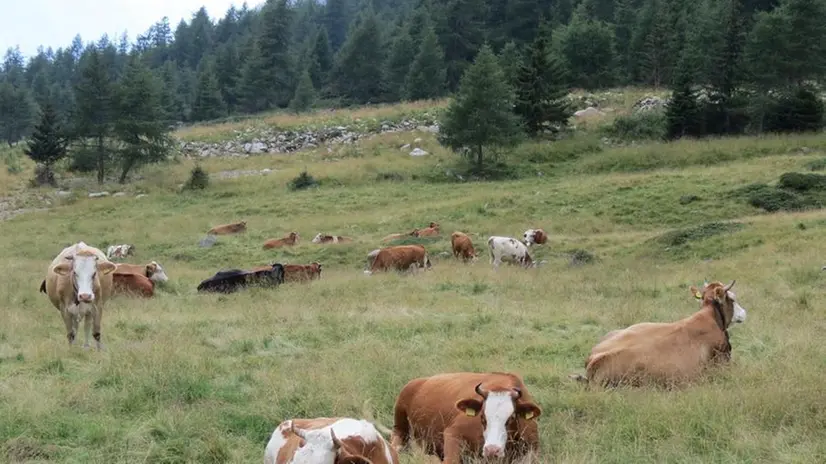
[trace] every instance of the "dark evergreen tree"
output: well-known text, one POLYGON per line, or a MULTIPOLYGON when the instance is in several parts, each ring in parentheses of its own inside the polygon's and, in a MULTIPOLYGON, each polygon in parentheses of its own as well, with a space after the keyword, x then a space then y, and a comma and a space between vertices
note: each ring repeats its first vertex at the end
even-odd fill
POLYGON ((41 108, 40 121, 35 127, 24 151, 28 157, 43 167, 38 173, 35 179, 38 185, 47 185, 57 186, 52 170, 53 164, 64 158, 67 153, 66 139, 59 122, 57 113, 53 105, 47 101, 41 108))
POLYGON ((688 62, 683 60, 678 70, 670 100, 666 106, 666 117, 667 123, 666 138, 672 140, 687 136, 694 136, 701 135, 701 115, 697 102, 697 96, 692 87, 692 80, 693 70, 688 66, 688 62))
POLYGON ((185 120, 184 101, 181 95, 181 86, 178 67, 174 61, 166 61, 160 71, 161 90, 162 94, 161 99, 164 110, 163 119, 169 124, 185 120))
POLYGON ((333 66, 333 57, 326 28, 321 26, 315 36, 315 39, 313 43, 312 52, 310 56, 309 71, 315 88, 320 90, 326 86, 328 82, 329 74, 333 66))
POLYGON ((119 154, 121 169, 119 182, 124 184, 130 171, 136 167, 146 163, 161 161, 166 158, 169 147, 168 127, 165 123, 163 116, 164 110, 161 104, 161 92, 159 83, 149 69, 143 64, 138 56, 133 55, 126 68, 122 79, 117 88, 117 117, 114 127, 114 134, 121 143, 119 154))
POLYGON ((325 24, 329 39, 331 48, 334 53, 338 52, 345 42, 352 19, 352 15, 351 0, 327 0, 325 7, 325 24))
POLYGON ((269 99, 267 93, 263 89, 267 88, 269 81, 268 70, 261 54, 260 48, 257 43, 253 43, 250 48, 250 52, 246 55, 246 59, 242 70, 238 88, 239 105, 246 112, 250 113, 262 111, 269 108, 269 99))
POLYGON ((268 0, 261 11, 260 20, 260 32, 257 40, 260 63, 264 72, 263 76, 264 80, 263 85, 258 90, 268 96, 268 106, 284 107, 288 104, 293 93, 294 67, 290 52, 290 28, 292 17, 292 13, 287 0, 268 0))
POLYGON ((294 96, 290 103, 290 109, 297 113, 300 113, 311 109, 315 103, 316 93, 309 71, 305 69, 302 73, 294 96))
POLYGON ((425 33, 419 51, 410 67, 410 70, 405 82, 405 94, 408 100, 417 100, 435 98, 442 96, 445 90, 445 79, 446 75, 444 61, 444 56, 434 29, 430 27, 425 33))
POLYGON ((37 110, 36 105, 28 89, 24 87, 16 87, 10 82, 4 82, 0 81, 0 137, 10 146, 23 138, 29 131, 36 118, 36 114, 37 110))
POLYGON ((526 59, 519 69, 516 88, 516 100, 515 113, 522 117, 528 134, 534 136, 541 132, 547 126, 561 128, 566 126, 573 112, 567 100, 566 74, 558 59, 549 55, 547 39, 540 34, 534 41, 526 59))
POLYGON ((74 90, 76 103, 75 112, 72 119, 75 126, 73 132, 74 137, 82 140, 88 138, 94 141, 95 164, 97 172, 97 179, 99 183, 103 183, 106 171, 107 163, 110 157, 105 145, 106 140, 112 135, 115 106, 114 84, 101 58, 101 54, 96 48, 92 47, 85 52, 80 62, 80 76, 74 90))
POLYGON ((478 173, 483 173, 485 169, 485 149, 511 146, 518 140, 521 129, 518 116, 513 113, 514 97, 512 88, 505 83, 505 78, 496 57, 488 45, 483 45, 474 62, 462 77, 457 95, 449 105, 445 112, 439 137, 439 142, 455 151, 460 151, 470 159, 478 173))
POLYGON ((402 26, 397 33, 390 51, 383 74, 383 80, 385 88, 384 94, 386 99, 390 101, 396 101, 404 98, 405 84, 407 77, 410 72, 411 65, 415 59, 417 54, 413 46, 413 41, 409 33, 407 26, 402 26))
MULTIPOLYGON (((435 19, 434 23, 444 52, 446 67, 447 88, 451 91, 455 90, 465 70, 473 60, 485 39, 484 21, 487 15, 487 4, 485 0, 446 0, 443 10, 438 8, 439 2, 434 2, 432 10, 435 19)), ((421 40, 415 41, 417 47, 421 47, 421 40)))
POLYGON ((219 83, 216 75, 214 62, 212 58, 207 55, 202 61, 199 67, 197 75, 197 83, 193 103, 191 119, 195 121, 201 121, 221 118, 226 116, 226 105, 222 97, 219 83))
POLYGON ((613 31, 604 23, 589 19, 582 4, 580 4, 570 23, 558 32, 558 53, 564 58, 572 80, 586 89, 592 89, 609 86, 614 83, 614 63, 613 31))
POLYGON ((239 53, 235 42, 229 42, 223 44, 218 47, 215 58, 215 73, 222 98, 225 103, 229 113, 233 113, 238 104, 237 91, 237 87, 240 76, 241 63, 239 53))
POLYGON ((506 82, 514 88, 516 88, 518 74, 522 60, 522 55, 518 47, 514 41, 509 41, 502 49, 499 54, 499 62, 505 76, 506 82))
POLYGON ((371 9, 364 11, 360 20, 355 23, 347 40, 342 47, 336 59, 336 63, 332 73, 335 91, 345 100, 355 103, 366 103, 379 99, 383 87, 381 79, 384 62, 384 47, 377 18, 371 9))

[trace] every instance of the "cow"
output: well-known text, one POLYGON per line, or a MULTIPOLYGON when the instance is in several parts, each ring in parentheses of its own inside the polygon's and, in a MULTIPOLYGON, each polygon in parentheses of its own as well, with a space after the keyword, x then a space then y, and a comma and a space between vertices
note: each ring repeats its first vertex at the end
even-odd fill
POLYGON ((292 232, 283 238, 277 239, 271 239, 266 241, 263 246, 263 249, 268 249, 277 248, 285 246, 293 246, 297 244, 300 237, 298 233, 292 232))
POLYGON ((352 242, 354 240, 349 237, 333 235, 328 235, 319 233, 312 239, 311 243, 321 244, 334 243, 332 244, 352 242))
POLYGON ((511 237, 495 236, 490 236, 487 242, 489 248, 491 264, 496 268, 504 261, 513 264, 519 264, 526 268, 532 267, 536 266, 531 257, 525 244, 511 237))
POLYGON ((252 272, 239 269, 234 269, 218 272, 213 276, 202 281, 197 287, 198 292, 232 293, 249 286, 254 285, 269 286, 274 287, 284 283, 284 268, 279 262, 271 265, 269 269, 265 269, 252 272))
POLYGON ((122 244, 120 245, 110 245, 107 249, 107 259, 118 258, 125 258, 129 256, 133 256, 135 251, 135 246, 127 244, 122 244))
POLYGON ((414 270, 418 268, 430 269, 432 266, 425 248, 421 245, 401 245, 387 247, 380 249, 372 263, 370 270, 364 272, 369 275, 379 270, 384 271, 392 269, 399 271, 414 270))
POLYGON ((332 418, 323 417, 311 419, 293 419, 282 422, 273 432, 266 446, 264 456, 264 464, 399 464, 399 455, 381 435, 373 424, 365 420, 338 417, 332 418))
POLYGON ((226 235, 245 232, 247 229, 246 225, 247 225, 246 221, 241 221, 237 223, 225 224, 213 227, 206 233, 209 235, 226 235))
POLYGON ((397 233, 388 235, 381 239, 381 242, 388 242, 403 239, 409 237, 419 237, 419 231, 418 227, 410 232, 406 233, 397 233))
POLYGON ((84 319, 85 348, 89 347, 91 331, 99 351, 103 348, 101 341, 101 322, 103 310, 113 291, 113 274, 116 265, 108 260, 102 251, 81 241, 62 250, 49 265, 46 278, 41 285, 41 291, 46 294, 53 305, 60 311, 65 324, 69 345, 74 344, 79 326, 80 319, 84 319))
POLYGON ((113 282, 114 292, 118 293, 122 293, 130 295, 136 294, 140 296, 151 297, 154 295, 154 282, 145 276, 140 274, 130 273, 118 273, 116 272, 112 274, 113 276, 113 282))
POLYGON ((456 231, 451 234, 451 244, 454 258, 461 259, 465 262, 471 261, 477 259, 477 254, 470 238, 467 234, 459 231, 456 231))
POLYGON ((427 454, 438 456, 445 464, 458 464, 466 453, 484 458, 497 457, 519 458, 531 452, 536 456, 539 451, 539 439, 537 419, 541 414, 541 409, 533 400, 520 376, 512 373, 502 372, 479 373, 459 372, 442 374, 410 380, 400 391, 394 407, 394 425, 391 437, 391 445, 399 451, 411 438, 422 446, 427 454))
POLYGON ((427 228, 420 229, 418 235, 419 237, 434 236, 438 236, 440 232, 440 225, 435 222, 431 222, 427 228))
POLYGON ((523 239, 526 246, 529 247, 532 245, 538 245, 545 244, 548 238, 547 234, 543 229, 539 228, 540 229, 530 229, 526 230, 523 234, 523 239))
POLYGON ((585 363, 586 375, 571 375, 573 379, 593 385, 608 387, 625 385, 630 386, 656 385, 671 388, 694 381, 708 367, 729 362, 731 350, 728 331, 732 323, 743 323, 746 318, 746 310, 739 305, 731 289, 736 281, 732 281, 728 286, 720 282, 706 283, 701 291, 692 285, 690 289, 694 297, 701 301, 701 309, 692 315, 674 322, 659 323, 645 322, 609 332, 593 348, 585 363))
POLYGON ((142 275, 150 279, 155 283, 164 283, 168 281, 168 277, 161 265, 155 261, 152 261, 146 265, 142 265, 123 263, 117 263, 116 266, 115 275, 124 274, 133 274, 142 275))
MULTIPOLYGON (((284 264, 284 282, 290 282, 307 281, 321 278, 322 266, 320 262, 314 262, 308 265, 292 264, 284 264)), ((252 272, 254 272, 271 268, 271 266, 258 266, 252 269, 252 272)))

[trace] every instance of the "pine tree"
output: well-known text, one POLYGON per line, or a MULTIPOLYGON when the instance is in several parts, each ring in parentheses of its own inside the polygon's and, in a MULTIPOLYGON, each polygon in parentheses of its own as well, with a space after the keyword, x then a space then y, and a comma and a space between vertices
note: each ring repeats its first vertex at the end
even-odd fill
POLYGON ((398 32, 394 40, 383 74, 383 78, 385 89, 384 94, 387 101, 396 101, 401 100, 404 96, 406 76, 410 73, 411 64, 416 59, 416 50, 413 45, 413 41, 409 33, 409 28, 403 25, 398 32))
POLYGON ((446 73, 445 69, 444 56, 434 29, 430 27, 425 33, 419 50, 412 64, 405 82, 405 95, 408 100, 417 100, 435 98, 444 94, 446 73))
POLYGON ((324 88, 327 84, 330 71, 333 65, 333 57, 326 28, 322 26, 319 29, 314 40, 311 54, 309 71, 311 76, 314 87, 319 90, 324 88))
POLYGON ((672 140, 687 136, 694 136, 701 135, 700 113, 697 102, 697 97, 692 88, 692 71, 687 60, 681 60, 675 80, 671 97, 666 107, 666 117, 667 123, 666 138, 672 140))
POLYGON ((332 77, 336 91, 343 99, 358 103, 366 103, 378 98, 382 91, 381 73, 384 63, 384 54, 382 38, 377 18, 370 8, 363 12, 360 20, 354 26, 337 57, 332 77))
POLYGON ((290 54, 290 27, 292 20, 292 11, 287 0, 268 0, 260 12, 260 32, 257 38, 258 48, 266 82, 264 87, 259 90, 264 92, 268 97, 268 106, 284 107, 288 104, 293 93, 294 71, 294 64, 290 54))
POLYGON ((80 63, 80 74, 75 89, 76 111, 72 118, 75 124, 74 134, 80 138, 92 138, 95 142, 95 148, 97 176, 98 183, 103 183, 109 156, 105 146, 105 141, 112 135, 115 105, 114 85, 97 49, 91 46, 84 54, 80 63))
POLYGON ((166 61, 160 71, 160 79, 162 83, 161 89, 162 93, 161 99, 164 110, 164 120, 171 124, 176 122, 185 120, 184 107, 184 102, 181 93, 181 87, 178 67, 174 61, 166 61))
POLYGON ((299 113, 311 109, 315 102, 316 96, 316 92, 309 71, 305 69, 301 76, 294 96, 290 103, 290 107, 294 112, 299 113))
POLYGON ((520 66, 517 79, 515 112, 523 118, 526 130, 531 136, 536 136, 547 124, 565 127, 573 113, 566 99, 568 93, 565 84, 566 76, 564 70, 558 60, 549 56, 547 39, 541 35, 534 40, 528 56, 524 63, 520 66))
POLYGON ((114 133, 123 146, 120 150, 121 171, 119 182, 124 184, 130 171, 135 167, 145 163, 162 161, 167 155, 169 141, 167 134, 169 130, 163 119, 164 110, 161 103, 161 89, 153 74, 141 61, 139 56, 133 55, 130 59, 118 88, 117 120, 114 125, 114 133))
POLYGON ((517 78, 522 57, 518 47, 514 41, 509 41, 501 50, 498 57, 502 69, 508 84, 515 88, 517 84, 517 78))
POLYGON ((40 122, 36 126, 23 152, 31 159, 44 167, 38 172, 37 181, 39 185, 47 184, 57 187, 52 170, 53 164, 64 158, 67 154, 66 139, 58 120, 57 112, 51 102, 47 101, 42 105, 40 122))
POLYGON ((243 65, 238 90, 239 104, 243 111, 250 113, 262 111, 269 107, 269 101, 266 90, 268 83, 268 73, 260 51, 260 47, 255 43, 253 43, 243 65))
POLYGON ((9 82, 4 82, 0 81, 0 137, 7 142, 9 146, 23 138, 30 128, 36 117, 36 104, 33 99, 29 90, 24 87, 16 87, 9 82))
POLYGON ((477 172, 484 172, 485 158, 485 148, 511 146, 517 142, 521 129, 518 117, 512 112, 514 97, 512 88, 508 86, 497 59, 489 46, 485 43, 480 50, 475 60, 462 77, 457 94, 446 110, 439 137, 439 143, 456 151, 461 151, 472 160, 477 172))
POLYGON ((195 121, 200 121, 216 119, 226 116, 226 107, 222 97, 219 83, 215 71, 215 64, 211 57, 204 57, 199 67, 191 118, 195 121))
POLYGON ((577 8, 570 23, 559 30, 559 53, 565 60, 572 79, 577 85, 588 89, 592 89, 610 86, 614 81, 613 30, 603 22, 588 19, 583 3, 577 8))

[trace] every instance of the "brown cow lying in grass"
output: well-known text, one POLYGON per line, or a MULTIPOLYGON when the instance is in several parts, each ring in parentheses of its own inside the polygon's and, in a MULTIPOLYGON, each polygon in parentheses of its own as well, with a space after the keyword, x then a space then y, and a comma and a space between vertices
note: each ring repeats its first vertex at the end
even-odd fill
POLYGON ((381 242, 388 242, 403 239, 409 237, 419 237, 419 229, 414 229, 410 232, 406 233, 401 233, 391 234, 381 239, 381 242))
MULTIPOLYGON (((321 278, 322 266, 320 262, 315 262, 306 265, 296 264, 283 264, 284 272, 284 282, 296 282, 307 281, 321 278)), ((268 265, 264 266, 253 267, 252 272, 271 269, 273 265, 268 265)))
POLYGON ((702 302, 700 310, 686 318, 671 323, 638 323, 627 328, 608 332, 593 349, 586 362, 586 375, 571 375, 574 379, 594 385, 609 386, 628 385, 632 386, 659 385, 669 388, 696 380, 707 367, 729 361, 731 349, 727 330, 732 323, 743 323, 746 318, 746 311, 737 303, 735 294, 731 290, 735 281, 728 285, 718 282, 706 283, 701 290, 691 286, 691 293, 702 302))
POLYGON ((208 232, 209 235, 225 235, 244 232, 247 230, 246 225, 247 225, 246 221, 241 221, 237 223, 226 224, 213 227, 208 232))
POLYGON ((297 244, 300 238, 299 234, 295 232, 291 232, 290 234, 282 238, 278 239, 271 239, 266 241, 263 246, 263 249, 267 249, 278 248, 286 246, 293 246, 297 244))
POLYGON ((440 232, 440 225, 435 222, 431 222, 427 228, 419 229, 418 236, 421 237, 438 236, 440 232))

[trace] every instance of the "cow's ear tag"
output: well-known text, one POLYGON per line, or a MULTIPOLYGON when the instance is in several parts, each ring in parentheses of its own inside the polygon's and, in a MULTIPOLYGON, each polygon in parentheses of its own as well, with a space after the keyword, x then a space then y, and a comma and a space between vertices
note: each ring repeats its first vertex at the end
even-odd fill
POLYGON ((465 414, 469 417, 474 417, 476 414, 476 410, 471 408, 467 408, 465 411, 465 414))
POLYGON ((529 420, 534 417, 534 412, 532 411, 527 411, 524 416, 526 420, 529 420))
POLYGON ((699 290, 696 290, 694 294, 695 298, 700 299, 702 299, 703 295, 702 294, 699 290))

